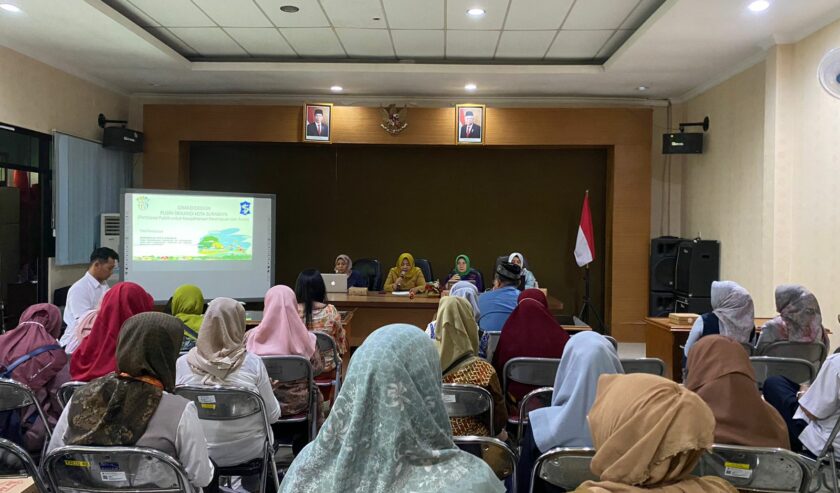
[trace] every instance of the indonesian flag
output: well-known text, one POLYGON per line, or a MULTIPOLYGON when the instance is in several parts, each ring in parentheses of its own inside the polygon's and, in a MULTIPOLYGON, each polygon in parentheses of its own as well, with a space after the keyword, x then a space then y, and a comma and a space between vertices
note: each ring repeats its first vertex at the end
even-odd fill
POLYGON ((578 266, 582 267, 592 262, 595 258, 594 235, 587 191, 584 199, 579 227, 574 251, 574 255, 578 266))

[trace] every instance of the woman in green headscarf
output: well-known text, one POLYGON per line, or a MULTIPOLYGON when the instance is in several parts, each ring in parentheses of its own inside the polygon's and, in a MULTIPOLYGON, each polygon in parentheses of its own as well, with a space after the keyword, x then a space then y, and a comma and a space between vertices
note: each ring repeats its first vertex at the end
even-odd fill
POLYGON ((184 333, 184 338, 185 346, 191 347, 195 345, 203 319, 204 303, 204 297, 202 292, 197 286, 191 285, 181 285, 174 293, 171 302, 171 311, 173 315, 183 322, 185 326, 184 333))
POLYGON ((455 284, 460 281, 465 281, 474 284, 480 293, 484 291, 484 287, 483 278, 480 272, 475 269, 471 268, 471 262, 469 257, 464 254, 459 254, 455 259, 455 266, 449 275, 445 284, 449 290, 455 284))
POLYGON ((415 266, 414 257, 409 253, 403 253, 398 258, 396 266, 391 268, 383 287, 384 291, 388 292, 401 291, 408 291, 411 293, 424 292, 426 281, 421 269, 415 266))
POLYGON ((500 493, 506 490, 486 462, 461 450, 454 444, 448 417, 443 403, 440 358, 431 339, 419 328, 405 324, 393 324, 381 328, 372 333, 355 353, 332 412, 317 437, 296 457, 281 484, 281 493, 337 493, 362 491, 368 493, 403 492, 446 493, 500 493))

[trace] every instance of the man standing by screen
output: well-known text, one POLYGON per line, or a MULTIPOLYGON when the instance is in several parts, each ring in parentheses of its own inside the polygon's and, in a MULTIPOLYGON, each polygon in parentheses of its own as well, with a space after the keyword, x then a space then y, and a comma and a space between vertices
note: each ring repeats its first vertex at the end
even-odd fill
POLYGON ((72 341, 76 323, 83 314, 98 307, 102 299, 109 288, 106 281, 111 276, 119 258, 118 252, 106 247, 102 247, 94 250, 91 255, 89 267, 85 275, 71 286, 68 293, 64 315, 64 321, 67 327, 59 342, 65 347, 72 341))

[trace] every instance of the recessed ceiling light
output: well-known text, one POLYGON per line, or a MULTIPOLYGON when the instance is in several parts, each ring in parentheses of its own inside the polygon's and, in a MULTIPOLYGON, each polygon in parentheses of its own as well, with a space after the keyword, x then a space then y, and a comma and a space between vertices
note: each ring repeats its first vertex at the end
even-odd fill
POLYGON ((300 10, 297 6, 291 5, 285 5, 280 7, 280 11, 287 13, 296 13, 300 10))
POLYGON ((338 85, 334 85, 329 89, 333 92, 341 92, 343 91, 343 87, 338 85))
POLYGON ((483 16, 486 12, 484 9, 480 8, 471 8, 467 10, 467 14, 470 16, 474 17, 478 17, 483 16))
POLYGON ((15 5, 6 3, 2 3, 4 4, 0 4, 0 9, 2 9, 8 12, 15 13, 19 13, 23 11, 20 8, 15 5))
POLYGON ((464 86, 464 88, 465 90, 470 91, 474 91, 477 89, 477 85, 473 83, 469 83, 464 86))
POLYGON ((760 12, 765 10, 770 7, 770 2, 767 0, 755 0, 748 5, 748 9, 754 12, 760 12))
POLYGON ((637 87, 638 92, 639 91, 646 91, 648 90, 648 86, 641 85, 637 87))

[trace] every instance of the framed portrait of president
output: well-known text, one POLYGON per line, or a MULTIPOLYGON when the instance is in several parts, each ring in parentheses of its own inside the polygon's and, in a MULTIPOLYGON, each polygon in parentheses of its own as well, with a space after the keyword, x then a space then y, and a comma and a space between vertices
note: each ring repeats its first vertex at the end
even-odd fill
POLYGON ((485 105, 469 104, 457 104, 456 109, 456 144, 484 144, 485 120, 484 122, 485 109, 485 105))
POLYGON ((331 117, 332 103, 319 103, 317 104, 304 104, 303 132, 304 142, 322 142, 327 143, 331 142, 331 117))

